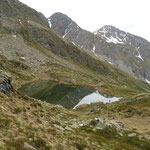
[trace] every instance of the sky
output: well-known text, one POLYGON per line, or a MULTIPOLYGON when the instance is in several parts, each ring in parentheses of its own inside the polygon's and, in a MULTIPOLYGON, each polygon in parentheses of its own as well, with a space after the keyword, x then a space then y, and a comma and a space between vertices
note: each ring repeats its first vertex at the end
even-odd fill
POLYGON ((71 18, 73 20, 82 28, 92 32, 99 29, 100 28, 105 25, 112 25, 120 29, 131 33, 142 37, 150 41, 150 0, 19 0, 22 2, 42 13, 47 17, 49 17, 56 12, 61 12, 65 14, 71 18))

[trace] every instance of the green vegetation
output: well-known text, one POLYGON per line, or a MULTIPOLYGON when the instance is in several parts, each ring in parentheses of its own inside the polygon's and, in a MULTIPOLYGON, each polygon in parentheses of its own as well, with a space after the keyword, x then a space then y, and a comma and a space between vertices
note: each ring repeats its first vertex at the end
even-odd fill
POLYGON ((85 126, 80 128, 81 132, 88 134, 96 140, 97 138, 97 140, 100 145, 104 145, 106 146, 105 149, 110 149, 114 150, 118 149, 119 150, 123 149, 128 150, 135 150, 139 149, 148 150, 150 148, 149 141, 145 139, 141 140, 139 140, 138 136, 130 137, 128 136, 128 132, 124 132, 120 134, 122 134, 122 137, 115 128, 113 128, 109 127, 102 130, 98 130, 94 131, 90 128, 85 126))
POLYGON ((27 143, 33 147, 37 149, 47 150, 52 149, 57 149, 61 148, 62 150, 69 149, 99 149, 110 150, 108 149, 117 150, 115 149, 122 150, 123 147, 126 150, 136 150, 140 149, 147 150, 149 149, 149 140, 140 137, 137 132, 135 136, 131 137, 129 135, 133 131, 119 131, 114 127, 107 127, 101 130, 91 128, 88 124, 84 126, 80 127, 79 124, 77 128, 73 128, 71 125, 80 121, 92 120, 93 116, 92 114, 90 115, 85 112, 80 113, 67 110, 62 107, 53 105, 35 100, 25 96, 17 95, 11 100, 3 94, 0 94, 0 111, 1 115, 0 120, 0 130, 1 128, 0 135, 1 149, 11 149, 18 150, 16 149, 25 150, 24 144, 27 143), (62 128, 56 128, 60 126, 62 128), (69 131, 67 128, 65 127, 69 127, 69 131))
POLYGON ((118 86, 110 84, 105 84, 101 86, 100 93, 101 93, 111 96, 121 97, 124 96, 122 97, 126 96, 130 96, 135 95, 141 92, 140 90, 127 87, 128 86, 118 86))

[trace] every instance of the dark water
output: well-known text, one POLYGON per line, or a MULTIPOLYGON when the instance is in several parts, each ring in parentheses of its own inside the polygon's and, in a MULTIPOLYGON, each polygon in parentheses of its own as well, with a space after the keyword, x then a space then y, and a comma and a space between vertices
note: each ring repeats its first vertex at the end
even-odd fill
POLYGON ((31 97, 45 101, 49 103, 55 104, 59 104, 67 108, 74 108, 79 102, 82 98, 94 92, 95 90, 95 89, 89 86, 77 86, 64 84, 55 82, 56 81, 45 81, 39 80, 41 81, 33 82, 29 84, 24 85, 23 87, 19 89, 20 92, 31 97))

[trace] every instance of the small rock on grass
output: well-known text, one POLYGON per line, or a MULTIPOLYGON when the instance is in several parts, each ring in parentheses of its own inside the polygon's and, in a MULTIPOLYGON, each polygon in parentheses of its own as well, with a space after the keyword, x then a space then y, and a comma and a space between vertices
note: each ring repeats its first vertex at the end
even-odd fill
POLYGON ((38 150, 26 142, 24 142, 24 148, 34 150, 38 150))

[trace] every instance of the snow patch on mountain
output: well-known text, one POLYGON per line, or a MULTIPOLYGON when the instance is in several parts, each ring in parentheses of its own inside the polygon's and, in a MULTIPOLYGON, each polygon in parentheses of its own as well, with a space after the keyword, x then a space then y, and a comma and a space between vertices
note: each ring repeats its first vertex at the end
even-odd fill
POLYGON ((96 57, 97 55, 95 52, 96 48, 94 44, 92 50, 92 52, 93 52, 96 57))
POLYGON ((95 52, 95 48, 96 50, 95 45, 93 45, 93 49, 92 50, 94 54, 95 52))
POLYGON ((113 65, 112 62, 109 61, 108 63, 112 65, 113 65))
POLYGON ((97 30, 93 32, 94 35, 105 36, 106 33, 108 32, 106 28, 104 26, 102 30, 97 30))
POLYGON ((117 35, 116 33, 116 38, 120 41, 122 41, 122 39, 120 39, 117 35))
POLYGON ((71 31, 70 25, 71 27, 72 23, 72 21, 67 27, 65 30, 65 34, 61 37, 65 38, 65 37, 69 32, 70 31, 71 31))
POLYGON ((120 41, 118 37, 114 38, 113 36, 109 36, 111 37, 109 38, 105 36, 106 40, 106 42, 111 43, 111 42, 117 44, 124 44, 124 43, 121 39, 120 41))
POLYGON ((72 42, 73 45, 76 45, 74 44, 76 43, 72 42))
POLYGON ((106 40, 106 42, 111 43, 120 44, 124 44, 124 41, 126 41, 126 34, 120 33, 122 34, 118 36, 118 33, 116 32, 112 33, 114 34, 110 33, 113 31, 111 31, 112 27, 106 26, 108 27, 104 27, 99 30, 93 32, 94 34, 99 36, 106 40), (121 36, 122 36, 122 38, 118 37, 121 36))
POLYGON ((144 80, 149 84, 150 84, 150 81, 147 79, 144 80))
POLYGON ((51 29, 51 25, 52 27, 51 19, 48 19, 49 26, 51 29))
POLYGON ((92 32, 96 35, 99 35, 107 33, 107 31, 105 30, 101 30, 103 31, 99 30, 97 31, 92 32))
POLYGON ((137 47, 136 49, 138 53, 138 55, 136 55, 136 57, 142 60, 143 62, 144 60, 141 55, 139 51, 139 48, 141 47, 137 47))

